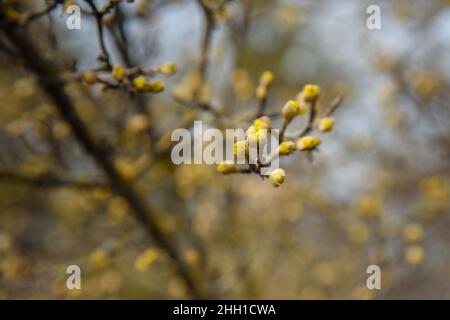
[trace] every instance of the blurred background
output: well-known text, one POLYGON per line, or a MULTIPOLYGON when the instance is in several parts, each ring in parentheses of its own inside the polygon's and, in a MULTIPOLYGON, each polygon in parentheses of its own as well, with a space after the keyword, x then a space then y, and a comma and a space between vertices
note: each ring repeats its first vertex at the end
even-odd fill
MULTIPOLYGON (((124 90, 107 90, 75 81, 66 86, 78 113, 96 138, 107 141, 111 159, 155 211, 159 227, 172 242, 197 286, 209 297, 233 299, 450 299, 450 125, 450 2, 446 0, 418 1, 254 0, 204 1, 214 12, 215 27, 211 35, 207 69, 202 80, 198 68, 206 19, 200 3, 193 0, 137 1, 120 3, 118 11, 105 18, 105 43, 114 63, 149 68, 171 60, 178 66, 175 76, 156 76, 165 81, 165 92, 132 97, 124 90), (255 174, 220 175, 212 165, 174 165, 170 160, 170 134, 175 128, 188 127, 195 118, 215 127, 247 128, 251 121, 238 116, 256 110, 255 92, 261 72, 271 70, 276 79, 268 94, 267 113, 276 113, 309 82, 321 86, 319 106, 324 108, 340 93, 345 100, 335 114, 335 129, 321 136, 322 144, 311 160, 300 152, 281 159, 280 165, 286 172, 286 182, 277 189, 255 174), (366 268, 373 263, 381 267, 382 290, 368 290, 366 268), (381 30, 368 30, 366 8, 373 3, 381 8, 381 30), (218 115, 189 105, 198 89, 200 101, 206 101, 219 110, 218 115)), ((153 242, 134 217, 126 201, 103 186, 105 179, 40 89, 35 77, 23 68, 20 60, 0 51, 0 298, 123 299, 191 298, 185 282, 177 275, 170 257, 153 242), (81 290, 66 289, 66 267, 75 263, 81 267, 81 290), (73 183, 49 183, 55 175, 73 183)), ((68 76, 97 67, 100 50, 95 23, 84 1, 68 1, 83 7, 81 30, 68 30, 62 5, 22 30, 32 35, 43 55, 57 62, 68 76)), ((9 1, 20 13, 44 8, 45 1, 9 1)), ((307 121, 301 116, 289 128, 302 128, 307 121)), ((272 117, 275 127, 280 126, 280 118, 272 117)), ((108 1, 95 1, 100 6, 108 1)))

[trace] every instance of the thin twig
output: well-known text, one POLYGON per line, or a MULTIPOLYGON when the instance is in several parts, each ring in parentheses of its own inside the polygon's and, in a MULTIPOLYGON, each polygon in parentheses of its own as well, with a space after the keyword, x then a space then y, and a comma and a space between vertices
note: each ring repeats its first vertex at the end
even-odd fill
POLYGON ((264 115, 265 107, 266 109, 267 103, 268 95, 264 95, 263 97, 258 99, 257 104, 256 112, 254 118, 258 118, 264 115))
POLYGON ((84 0, 88 3, 92 10, 92 13, 95 18, 97 27, 98 37, 102 54, 102 59, 110 70, 112 67, 110 56, 106 47, 104 36, 103 15, 105 14, 101 11, 99 11, 93 0, 84 0))
POLYGON ((335 111, 341 104, 343 101, 343 95, 339 95, 333 99, 330 105, 326 111, 320 116, 324 117, 327 116, 332 115, 335 111))
POLYGON ((200 83, 199 88, 197 91, 197 96, 206 78, 206 74, 209 62, 208 57, 210 49, 210 45, 212 37, 212 33, 215 27, 215 21, 214 14, 213 10, 206 5, 203 0, 197 0, 197 1, 202 9, 205 19, 205 26, 203 38, 202 40, 200 60, 199 68, 198 68, 200 76, 200 83))

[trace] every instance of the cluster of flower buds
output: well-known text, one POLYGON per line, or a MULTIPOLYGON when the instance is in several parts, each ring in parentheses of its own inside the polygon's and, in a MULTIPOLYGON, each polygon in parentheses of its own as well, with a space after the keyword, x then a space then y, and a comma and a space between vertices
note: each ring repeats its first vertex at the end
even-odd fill
POLYGON ((291 141, 283 141, 279 146, 278 151, 279 155, 289 155, 295 151, 296 147, 295 143, 291 141))
POLYGON ((143 71, 136 68, 131 68, 127 69, 119 64, 113 65, 110 75, 115 81, 115 83, 113 83, 101 78, 100 75, 103 71, 99 71, 89 70, 84 72, 81 77, 84 83, 88 85, 93 85, 97 83, 101 83, 107 87, 116 87, 121 84, 130 85, 130 89, 135 92, 145 93, 144 92, 160 93, 165 90, 165 85, 163 81, 158 79, 148 79, 146 78, 152 76, 158 73, 168 76, 173 75, 177 69, 176 64, 172 62, 166 62, 160 66, 147 71, 143 71))
MULTIPOLYGON (((320 90, 319 86, 312 84, 307 84, 295 99, 287 101, 280 111, 283 119, 283 124, 280 133, 280 137, 278 149, 278 155, 285 156, 292 154, 297 150, 301 152, 310 152, 316 149, 321 143, 321 139, 317 136, 305 135, 315 129, 323 132, 328 132, 332 130, 334 125, 334 119, 328 116, 334 108, 325 113, 323 118, 317 119, 316 103, 320 95, 320 90), (307 128, 297 135, 297 140, 284 139, 285 130, 295 117, 306 114, 309 113, 307 128)), ((234 156, 238 159, 248 159, 249 153, 250 143, 254 142, 260 145, 266 143, 267 135, 267 131, 272 129, 272 125, 270 120, 266 115, 254 120, 252 125, 246 131, 245 139, 237 141, 234 145, 234 156)), ((272 72, 266 71, 261 75, 259 85, 257 89, 256 95, 258 99, 266 99, 267 95, 267 89, 274 79, 272 72)), ((269 172, 268 177, 274 187, 279 187, 285 180, 286 175, 284 169, 278 168, 269 172)), ((217 170, 224 174, 240 172, 238 166, 231 161, 218 164, 217 170)), ((250 165, 250 169, 245 172, 253 172, 260 173, 257 167, 253 169, 250 165)), ((341 99, 337 99, 336 107, 340 103, 341 99)))
POLYGON ((243 159, 244 157, 248 157, 249 151, 249 144, 253 143, 260 146, 266 143, 267 136, 268 132, 272 127, 271 120, 266 116, 255 119, 253 123, 246 131, 246 139, 237 141, 234 145, 234 155, 239 159, 243 159))
POLYGON ((282 115, 287 125, 297 116, 305 114, 317 100, 320 94, 320 90, 318 86, 311 84, 306 84, 303 89, 297 96, 296 100, 290 100, 286 103, 282 109, 282 115))
POLYGON ((159 80, 147 80, 144 76, 140 76, 133 79, 133 86, 136 91, 141 92, 150 92, 157 93, 161 92, 165 89, 165 85, 163 81, 159 80))
POLYGON ((299 138, 296 145, 298 150, 301 151, 309 151, 315 149, 321 142, 320 138, 315 136, 306 136, 299 138))
POLYGON ((176 64, 173 62, 167 62, 154 70, 164 75, 170 76, 171 75, 175 74, 177 70, 176 64))

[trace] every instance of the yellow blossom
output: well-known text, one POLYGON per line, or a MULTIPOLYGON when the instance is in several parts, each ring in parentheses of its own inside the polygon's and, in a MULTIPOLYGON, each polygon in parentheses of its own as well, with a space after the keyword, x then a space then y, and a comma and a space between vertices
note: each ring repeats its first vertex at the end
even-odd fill
POLYGON ((261 74, 260 79, 260 83, 265 86, 267 86, 274 82, 274 76, 272 72, 268 71, 265 71, 261 74))
POLYGON ((176 72, 177 68, 175 63, 171 62, 167 62, 160 66, 159 70, 162 74, 167 75, 172 75, 176 72))
POLYGON ((266 142, 267 138, 267 130, 264 128, 259 127, 254 125, 252 125, 247 129, 246 134, 249 140, 250 141, 254 142, 258 142, 259 144, 263 144, 266 142))
POLYGON ((241 141, 237 141, 234 145, 234 154, 237 158, 242 159, 244 158, 244 156, 248 155, 248 145, 247 141, 243 140, 239 140, 241 141))
POLYGON ((138 133, 142 132, 148 128, 149 122, 148 118, 146 115, 142 114, 132 116, 128 121, 127 124, 127 129, 132 133, 138 133))
POLYGON ((279 168, 274 170, 269 174, 269 179, 272 184, 275 188, 279 187, 284 181, 286 174, 283 169, 279 168))
POLYGON ((321 142, 320 138, 318 137, 308 136, 304 136, 297 141, 297 149, 301 151, 310 150, 312 150, 318 146, 321 142))
POLYGON ((282 114, 285 120, 289 122, 296 116, 299 114, 299 105, 297 101, 293 100, 289 100, 284 106, 282 110, 282 114))
POLYGON ((269 174, 269 179, 274 187, 278 187, 284 182, 285 178, 285 172, 283 169, 279 168, 274 170, 269 174))
POLYGON ((95 71, 90 70, 83 73, 83 80, 86 84, 90 85, 95 84, 95 83, 97 80, 97 76, 95 71))
POLYGON ((403 235, 405 240, 409 242, 414 242, 422 240, 424 236, 424 231, 421 225, 416 223, 411 223, 407 225, 406 225, 404 229, 403 230, 403 235))
POLYGON ((267 97, 268 92, 267 87, 260 85, 259 85, 256 90, 256 97, 259 99, 263 99, 267 97))
POLYGON ((325 132, 331 131, 334 125, 334 118, 331 117, 321 118, 319 125, 319 129, 320 131, 325 132))
POLYGON ((96 249, 90 254, 89 259, 90 263, 94 268, 98 268, 99 269, 104 268, 109 264, 109 260, 107 255, 105 251, 101 249, 96 249))
POLYGON ((228 162, 223 162, 218 164, 217 166, 217 170, 219 173, 226 174, 236 172, 237 168, 237 165, 230 161, 228 162))
POLYGON ((298 110, 298 114, 301 115, 305 114, 308 110, 308 104, 303 101, 299 100, 297 100, 297 101, 299 105, 298 110))
POLYGON ((125 199, 121 197, 115 196, 109 202, 106 210, 109 218, 114 222, 122 222, 126 216, 129 210, 128 205, 125 199))
POLYGON ((114 66, 112 72, 114 78, 118 81, 122 81, 125 77, 125 71, 123 67, 121 65, 117 64, 115 65, 114 66))
POLYGON ((408 247, 407 247, 405 251, 405 260, 408 264, 413 265, 417 265, 422 263, 425 257, 425 253, 422 247, 418 245, 412 245, 408 247))
POLYGON ((319 95, 320 91, 319 87, 316 85, 310 84, 306 84, 303 89, 303 93, 305 101, 310 102, 315 102, 317 99, 319 95))
POLYGON ((145 250, 141 255, 136 258, 134 265, 135 269, 139 271, 140 272, 144 272, 148 270, 150 266, 154 264, 157 260, 159 258, 160 254, 158 250, 154 248, 150 248, 150 249, 145 250))
POLYGON ((136 77, 133 81, 133 86, 139 91, 146 91, 148 87, 148 84, 146 80, 143 76, 138 76, 140 77, 136 77))
POLYGON ((193 249, 189 249, 185 252, 184 257, 184 258, 186 262, 189 266, 194 266, 198 264, 200 260, 200 254, 197 250, 193 249))
POLYGON ((367 194, 362 196, 357 200, 356 204, 355 209, 360 216, 366 218, 380 218, 383 208, 383 199, 379 195, 371 194, 367 194))
POLYGON ((283 141, 279 146, 278 150, 280 155, 288 155, 295 151, 295 143, 291 141, 283 141))
POLYGON ((253 123, 256 128, 259 129, 271 129, 272 126, 270 118, 266 116, 263 116, 255 120, 254 121, 253 123))
POLYGON ((165 89, 165 85, 163 81, 161 80, 154 80, 149 83, 151 93, 152 92, 157 93, 161 92, 165 89))
POLYGON ((5 10, 5 14, 6 18, 10 21, 18 21, 20 17, 20 13, 14 9, 9 7, 5 10))
POLYGON ((369 228, 368 228, 367 224, 366 224, 362 222, 354 222, 349 226, 348 233, 349 240, 353 243, 359 245, 367 242, 369 238, 370 234, 369 228))

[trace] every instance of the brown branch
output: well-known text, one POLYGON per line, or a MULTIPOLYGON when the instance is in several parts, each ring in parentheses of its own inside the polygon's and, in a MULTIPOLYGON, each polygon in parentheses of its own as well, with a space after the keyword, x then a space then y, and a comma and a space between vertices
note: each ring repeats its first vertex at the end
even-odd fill
MULTIPOLYGON (((199 64, 200 82, 199 89, 196 91, 199 91, 205 81, 206 75, 207 70, 209 61, 208 60, 208 56, 210 49, 210 45, 212 37, 212 33, 215 27, 215 21, 214 14, 213 10, 206 5, 203 0, 197 0, 197 1, 202 9, 205 19, 205 26, 203 38, 201 47, 200 66, 199 64)), ((197 92, 197 96, 199 92, 197 92)))
POLYGON ((279 141, 280 143, 284 141, 284 138, 285 132, 289 123, 288 122, 285 118, 283 118, 282 123, 281 130, 280 128, 279 141))
POLYGON ((83 190, 84 189, 95 189, 99 188, 104 189, 108 189, 111 187, 109 185, 104 183, 98 182, 93 182, 73 179, 61 178, 54 174, 48 173, 37 175, 27 175, 26 173, 20 172, 13 170, 4 168, 0 168, 0 181, 8 181, 8 182, 25 184, 38 187, 49 188, 67 187, 72 188, 83 190))
POLYGON ((48 14, 52 11, 60 4, 62 4, 62 0, 56 0, 48 3, 44 9, 33 12, 28 14, 21 23, 22 25, 26 25, 41 17, 42 17, 48 14))
POLYGON ((85 0, 88 4, 91 7, 93 16, 95 17, 97 28, 98 37, 102 54, 101 56, 102 60, 107 66, 110 70, 112 68, 111 59, 106 47, 104 36, 103 19, 104 13, 103 11, 99 11, 93 0, 85 0))
POLYGON ((310 132, 311 130, 312 132, 314 122, 317 114, 316 105, 316 101, 315 101, 313 102, 312 102, 310 107, 309 114, 308 122, 305 128, 300 132, 298 136, 300 137, 304 136, 310 132))
POLYGON ((143 225, 146 232, 155 242, 161 249, 165 251, 174 263, 177 274, 185 281, 190 295, 195 298, 200 298, 202 296, 185 263, 169 240, 160 229, 155 213, 155 210, 150 208, 141 198, 136 191, 119 172, 108 155, 93 138, 83 122, 77 114, 72 99, 64 92, 64 83, 56 68, 42 57, 35 45, 31 42, 25 34, 10 26, 11 25, 0 24, 0 28, 21 54, 24 60, 26 67, 37 76, 39 85, 52 101, 58 110, 62 118, 69 124, 75 137, 106 175, 109 179, 112 189, 126 200, 137 220, 143 225))
POLYGON ((105 6, 98 11, 103 15, 105 15, 107 14, 117 6, 122 0, 110 0, 107 4, 103 5, 105 6))

